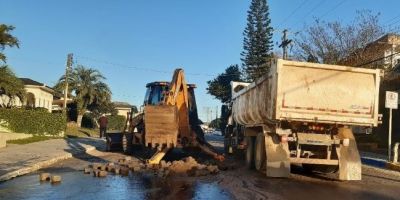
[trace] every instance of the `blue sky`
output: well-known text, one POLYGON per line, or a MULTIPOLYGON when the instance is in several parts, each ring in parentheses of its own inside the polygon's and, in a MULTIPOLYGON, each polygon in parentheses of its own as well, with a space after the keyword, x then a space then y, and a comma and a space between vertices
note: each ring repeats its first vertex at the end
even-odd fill
MULTIPOLYGON (((205 107, 215 108, 221 104, 206 92, 206 82, 232 64, 240 64, 240 53, 242 49, 242 33, 246 23, 246 14, 251 0, 171 0, 167 1, 157 0, 106 1, 94 0, 48 1, 40 0, 33 1, 25 0, 0 0, 0 23, 10 24, 16 27, 13 33, 20 41, 20 48, 6 49, 5 52, 8 57, 8 63, 19 77, 28 77, 51 86, 55 84, 59 77, 64 73, 67 53, 73 53, 75 62, 99 70, 106 76, 113 93, 113 101, 124 101, 137 105, 141 105, 145 91, 145 84, 154 80, 171 80, 173 70, 177 67, 184 67, 188 82, 197 84, 196 97, 200 117, 205 120, 205 107)), ((380 12, 382 24, 400 25, 400 15, 398 11, 400 1, 396 0, 377 1, 373 0, 268 0, 273 28, 280 30, 287 28, 294 32, 301 31, 304 24, 312 21, 314 17, 321 17, 325 20, 339 20, 346 23, 354 18, 356 10, 370 9, 374 12, 380 12)), ((277 30, 274 34, 274 43, 280 41, 281 33, 277 30)))

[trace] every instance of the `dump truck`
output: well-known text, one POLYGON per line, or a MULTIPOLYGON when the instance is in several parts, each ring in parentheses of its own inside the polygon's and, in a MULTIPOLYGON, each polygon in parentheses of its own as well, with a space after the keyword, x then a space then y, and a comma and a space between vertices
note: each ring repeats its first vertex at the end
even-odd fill
POLYGON ((229 118, 227 127, 225 131, 225 149, 231 153, 245 148, 245 158, 247 166, 265 172, 268 177, 289 177, 291 164, 301 165, 307 170, 323 172, 338 172, 339 180, 361 180, 361 161, 351 126, 374 127, 378 125, 381 116, 378 112, 380 80, 384 73, 377 69, 368 69, 343 66, 301 62, 276 59, 271 62, 271 66, 268 73, 251 83, 231 82, 232 90, 232 97, 229 109, 229 118))
POLYGON ((138 114, 134 115, 133 112, 128 113, 126 124, 123 133, 117 134, 109 134, 107 141, 107 146, 109 150, 113 146, 120 147, 125 153, 129 154, 137 147, 143 147, 155 150, 154 155, 147 162, 151 164, 158 164, 168 151, 175 148, 198 148, 221 162, 225 158, 216 152, 214 148, 205 140, 203 131, 200 126, 200 121, 198 117, 197 109, 194 90, 197 87, 193 84, 187 84, 184 75, 183 69, 175 69, 171 82, 159 81, 148 83, 143 106, 143 111, 138 114))

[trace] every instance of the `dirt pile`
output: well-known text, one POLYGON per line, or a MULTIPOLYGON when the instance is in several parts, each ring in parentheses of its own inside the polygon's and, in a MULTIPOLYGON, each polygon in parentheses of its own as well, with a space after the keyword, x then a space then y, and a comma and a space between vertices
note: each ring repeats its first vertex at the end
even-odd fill
POLYGON ((167 162, 161 162, 159 166, 164 167, 169 170, 171 174, 181 175, 196 176, 204 176, 206 175, 218 173, 219 171, 218 167, 215 165, 206 165, 199 163, 192 157, 187 157, 181 160, 171 162, 173 163, 167 162))

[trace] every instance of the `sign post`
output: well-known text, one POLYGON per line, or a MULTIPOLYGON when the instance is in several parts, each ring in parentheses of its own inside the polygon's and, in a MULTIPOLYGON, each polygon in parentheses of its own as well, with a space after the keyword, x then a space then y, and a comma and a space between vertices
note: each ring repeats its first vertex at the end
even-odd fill
POLYGON ((389 124, 388 143, 388 160, 390 163, 391 159, 391 148, 392 130, 392 110, 394 109, 398 109, 398 92, 386 91, 385 106, 387 108, 389 108, 389 124))

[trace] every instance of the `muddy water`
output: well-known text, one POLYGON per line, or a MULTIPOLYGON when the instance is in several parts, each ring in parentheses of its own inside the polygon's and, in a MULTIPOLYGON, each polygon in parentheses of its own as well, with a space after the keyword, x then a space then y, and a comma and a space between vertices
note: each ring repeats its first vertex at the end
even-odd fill
POLYGON ((162 199, 230 199, 230 195, 221 189, 216 183, 212 182, 200 181, 188 182, 183 179, 176 178, 172 179, 162 179, 147 175, 132 175, 125 177, 110 175, 104 178, 96 178, 91 175, 85 175, 79 171, 58 172, 57 174, 62 176, 62 183, 54 185, 47 182, 39 182, 38 178, 38 174, 32 174, 20 177, 0 184, 0 199, 29 199, 33 200, 40 199, 83 199, 87 200, 94 199, 162 199))

